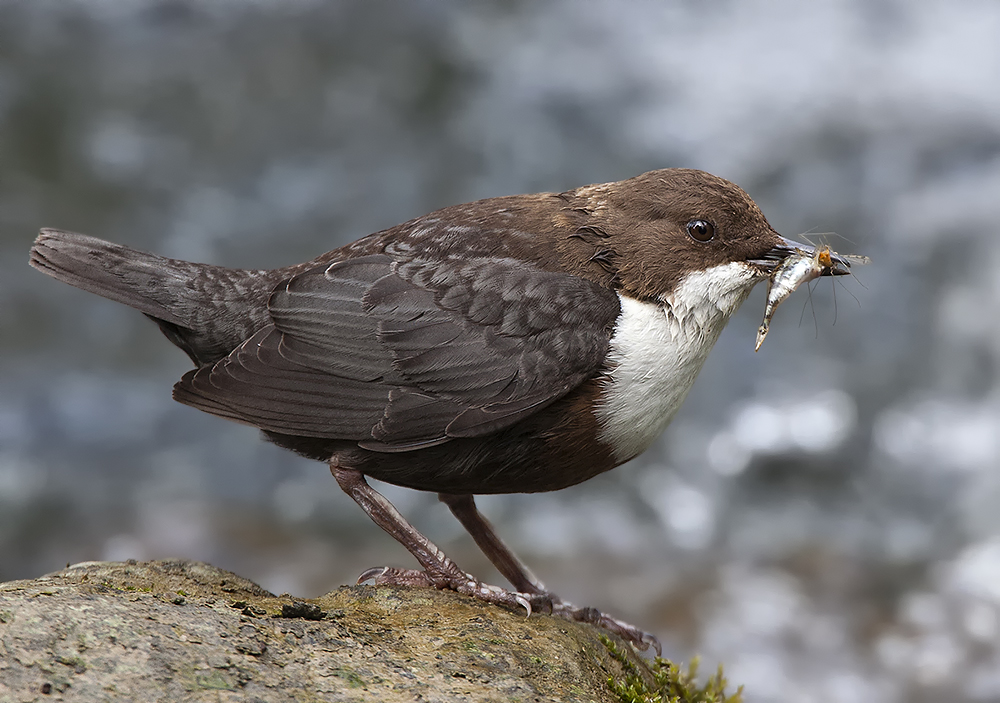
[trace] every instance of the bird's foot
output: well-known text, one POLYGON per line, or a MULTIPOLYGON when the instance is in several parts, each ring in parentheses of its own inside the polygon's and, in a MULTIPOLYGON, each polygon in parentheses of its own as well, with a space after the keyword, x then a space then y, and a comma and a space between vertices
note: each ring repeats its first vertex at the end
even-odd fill
POLYGON ((376 585, 385 585, 409 587, 430 587, 452 590, 490 603, 515 608, 524 608, 529 616, 533 612, 551 613, 568 620, 589 623, 614 633, 640 650, 646 651, 651 645, 659 657, 662 653, 661 644, 655 636, 632 625, 607 615, 592 607, 579 607, 564 601, 548 592, 530 593, 521 593, 486 584, 463 572, 436 576, 427 571, 389 567, 377 567, 362 573, 357 582, 361 583, 370 580, 376 585))
POLYGON ((630 624, 609 616, 592 607, 579 607, 564 601, 553 595, 549 594, 551 600, 553 604, 552 613, 569 620, 589 623, 614 633, 643 652, 652 646, 658 657, 662 655, 662 647, 657 637, 630 624))
POLYGON ((377 567, 366 571, 358 578, 358 584, 370 580, 376 585, 383 585, 413 587, 431 587, 450 590, 493 604, 505 606, 517 609, 524 608, 529 616, 534 612, 553 613, 553 601, 548 593, 520 593, 483 583, 471 575, 456 569, 453 573, 436 574, 423 570, 403 569, 391 567, 377 567))

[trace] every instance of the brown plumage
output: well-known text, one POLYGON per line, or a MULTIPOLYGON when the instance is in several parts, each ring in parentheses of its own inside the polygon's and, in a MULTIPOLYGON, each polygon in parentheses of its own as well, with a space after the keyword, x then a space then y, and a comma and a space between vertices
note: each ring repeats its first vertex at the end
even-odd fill
MULTIPOLYGON (((423 553, 400 516, 379 511, 362 476, 451 495, 554 490, 577 483, 621 463, 595 412, 613 382, 608 358, 627 300, 675 315, 672 297, 692 275, 736 264, 746 291, 791 250, 745 192, 727 181, 699 171, 666 168, 620 182, 588 186, 565 192, 501 197, 449 207, 371 235, 299 265, 275 270, 239 270, 167 259, 74 233, 43 229, 31 252, 31 265, 60 280, 138 309, 156 322, 169 340, 185 351, 196 366, 175 385, 174 399, 215 415, 257 426, 275 443, 330 464, 341 485, 383 526, 410 548, 425 567, 428 583, 462 590, 459 577, 423 553)), ((522 590, 536 583, 510 567, 504 573, 522 590)), ((468 527, 477 513, 448 502, 468 527)), ((711 347, 718 330, 690 343, 711 347)))

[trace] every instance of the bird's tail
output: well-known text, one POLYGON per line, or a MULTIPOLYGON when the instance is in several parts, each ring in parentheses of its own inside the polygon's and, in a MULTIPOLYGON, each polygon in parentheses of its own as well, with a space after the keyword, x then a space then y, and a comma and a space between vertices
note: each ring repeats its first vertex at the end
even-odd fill
POLYGON ((169 340, 186 352, 197 365, 217 361, 266 323, 266 302, 274 283, 272 277, 282 272, 254 271, 232 269, 157 256, 81 234, 51 229, 42 229, 31 250, 29 263, 35 268, 65 283, 137 309, 155 321, 169 340))
POLYGON ((156 319, 182 326, 190 324, 184 292, 194 272, 192 264, 150 254, 81 234, 53 229, 42 229, 30 252, 30 264, 35 268, 65 283, 134 308, 156 319))

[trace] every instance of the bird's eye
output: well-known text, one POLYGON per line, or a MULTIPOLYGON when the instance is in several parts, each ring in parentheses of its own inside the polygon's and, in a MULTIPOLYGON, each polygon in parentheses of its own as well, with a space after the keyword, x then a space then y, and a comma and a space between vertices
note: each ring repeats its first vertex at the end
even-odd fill
POLYGON ((714 238, 715 232, 715 228, 713 224, 705 220, 696 219, 689 222, 686 226, 688 234, 694 239, 700 242, 707 242, 714 238))

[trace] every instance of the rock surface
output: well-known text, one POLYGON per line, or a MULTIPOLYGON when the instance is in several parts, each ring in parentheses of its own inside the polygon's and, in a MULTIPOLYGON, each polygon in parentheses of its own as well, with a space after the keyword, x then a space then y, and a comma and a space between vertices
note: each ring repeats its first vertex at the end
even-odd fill
MULTIPOLYGON (((621 678, 626 672, 601 640, 602 630, 557 618, 506 611, 450 592, 361 586, 340 588, 320 598, 305 600, 273 595, 244 578, 200 562, 156 561, 141 563, 86 562, 37 579, 0 584, 0 703, 28 701, 427 701, 619 701, 608 685, 609 677, 621 678)), ((619 640, 619 648, 645 678, 649 667, 619 640)))

